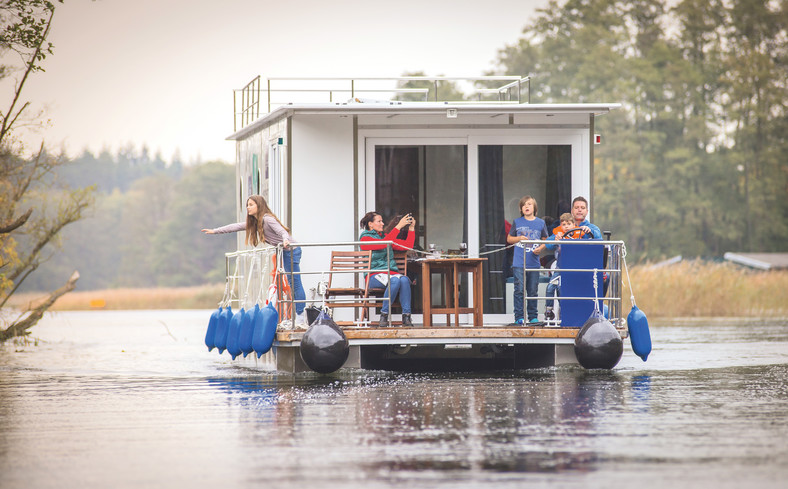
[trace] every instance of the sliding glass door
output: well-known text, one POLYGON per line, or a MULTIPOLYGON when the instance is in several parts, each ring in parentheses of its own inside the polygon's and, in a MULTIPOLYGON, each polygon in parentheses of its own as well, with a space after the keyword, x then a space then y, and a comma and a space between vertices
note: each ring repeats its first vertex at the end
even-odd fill
POLYGON ((512 288, 505 285, 511 281, 512 248, 506 249, 506 236, 513 222, 520 214, 518 203, 522 196, 530 195, 536 199, 538 207, 538 217, 550 216, 556 219, 561 213, 569 211, 571 200, 571 145, 478 145, 478 219, 479 249, 488 259, 484 270, 485 314, 503 314, 511 310, 512 288))

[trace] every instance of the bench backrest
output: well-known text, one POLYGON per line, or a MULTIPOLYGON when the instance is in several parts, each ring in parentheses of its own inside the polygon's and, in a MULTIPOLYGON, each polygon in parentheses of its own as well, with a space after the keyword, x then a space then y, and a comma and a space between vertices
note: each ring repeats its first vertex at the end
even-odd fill
MULTIPOLYGON (((370 270, 371 255, 371 251, 332 251, 331 255, 330 272, 364 272, 370 270)), ((359 288, 359 273, 354 273, 354 287, 359 288)), ((329 289, 333 287, 334 274, 332 273, 329 276, 328 287, 329 289)))

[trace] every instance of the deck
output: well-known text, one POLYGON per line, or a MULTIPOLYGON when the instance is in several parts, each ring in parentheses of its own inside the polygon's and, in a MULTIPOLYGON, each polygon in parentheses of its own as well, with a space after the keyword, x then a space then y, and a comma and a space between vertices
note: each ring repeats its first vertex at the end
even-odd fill
MULTIPOLYGON (((515 370, 578 363, 574 344, 582 325, 592 312, 597 295, 597 279, 603 272, 612 273, 610 289, 598 298, 616 331, 623 340, 629 336, 621 311, 621 270, 618 260, 621 242, 596 241, 571 243, 580 246, 611 246, 614 250, 609 267, 604 269, 600 252, 595 268, 570 266, 559 269, 563 273, 590 274, 594 280, 581 282, 587 290, 570 290, 571 281, 566 281, 566 295, 557 296, 557 301, 570 301, 574 306, 560 309, 560 320, 517 326, 504 323, 506 314, 482 314, 482 282, 470 279, 473 295, 468 297, 468 304, 461 304, 458 289, 460 272, 455 270, 443 274, 441 305, 437 307, 429 294, 423 295, 421 301, 430 318, 440 320, 438 325, 424 319, 424 314, 414 314, 414 327, 398 327, 396 321, 391 327, 379 328, 362 313, 364 308, 377 308, 377 299, 355 296, 348 298, 344 309, 338 309, 343 303, 336 299, 322 300, 322 308, 330 310, 347 340, 342 348, 349 349, 347 360, 341 367, 374 370, 409 371, 442 371, 515 370)), ((270 271, 275 265, 279 278, 284 276, 277 247, 226 253, 228 277, 227 301, 241 303, 240 296, 259 297, 272 282, 270 271), (236 258, 234 275, 229 274, 231 258, 236 258)), ((289 319, 280 322, 270 351, 261 359, 267 368, 293 373, 309 371, 301 356, 301 346, 306 330, 292 329, 289 319)), ((320 275, 312 300, 302 301, 314 305, 327 295, 328 286, 327 277, 342 274, 343 270, 306 270, 302 268, 301 276, 320 275)), ((293 318, 296 300, 286 297, 277 304, 280 318, 293 318)), ((434 260, 438 264, 473 261, 477 269, 484 258, 456 257, 452 256, 434 260)), ((357 242, 343 243, 300 243, 301 247, 356 246, 357 242)), ((353 276, 366 271, 353 269, 343 275, 349 283, 353 276)), ((481 276, 480 272, 461 270, 462 274, 481 276)), ((430 275, 425 276, 422 268, 422 284, 432 280, 430 275)), ((528 299, 543 301, 551 298, 539 295, 528 299)), ((332 345, 320 346, 329 351, 332 345)), ((545 240, 532 240, 537 244, 545 240)))
MULTIPOLYGON (((578 363, 574 352, 574 342, 580 328, 510 326, 492 324, 481 327, 464 326, 458 327, 434 327, 426 328, 420 325, 410 328, 342 327, 343 331, 349 342, 350 354, 343 367, 379 370, 426 372, 449 371, 514 370, 578 363)), ((262 358, 269 368, 294 373, 310 371, 300 356, 300 344, 305 331, 277 331, 274 348, 262 358)), ((628 335, 626 327, 616 327, 623 339, 628 335)))
MULTIPOLYGON (((418 325, 408 328, 389 327, 385 328, 365 327, 341 327, 351 345, 366 345, 375 344, 396 345, 404 343, 409 344, 464 344, 511 343, 573 343, 580 328, 561 327, 488 325, 481 327, 464 326, 458 327, 425 327, 418 325)), ((279 346, 297 346, 306 331, 300 330, 277 331, 276 341, 279 346)), ((623 339, 627 336, 627 328, 617 328, 623 339)))

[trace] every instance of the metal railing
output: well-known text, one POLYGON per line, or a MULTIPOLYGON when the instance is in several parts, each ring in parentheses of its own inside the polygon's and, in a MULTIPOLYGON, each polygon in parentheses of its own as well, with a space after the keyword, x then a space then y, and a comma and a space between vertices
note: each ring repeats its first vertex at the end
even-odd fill
MULTIPOLYGON (((268 299, 267 291, 273 283, 277 288, 280 323, 287 320, 294 321, 296 308, 298 303, 324 305, 326 301, 326 287, 328 275, 360 275, 361 283, 366 283, 364 274, 385 273, 389 270, 366 269, 362 270, 337 270, 323 269, 294 272, 291 252, 290 274, 284 269, 283 246, 266 246, 257 248, 225 253, 226 277, 225 297, 222 302, 234 303, 241 307, 263 302, 268 299), (293 276, 317 275, 321 277, 314 290, 320 298, 295 299, 293 292, 293 276), (281 292, 285 289, 283 278, 288 278, 291 293, 286 295, 281 292), (233 273, 231 264, 232 260, 236 260, 233 273)), ((387 297, 372 296, 359 298, 331 298, 330 303, 363 303, 372 305, 392 301, 387 297)), ((370 242, 353 241, 349 242, 297 243, 297 247, 307 247, 354 248, 370 242)), ((369 318, 362 321, 357 318, 353 322, 358 326, 368 326, 369 318)), ((375 242, 376 245, 394 245, 393 241, 380 240, 375 242)), ((392 247, 387 246, 387 264, 392 258, 392 247)))
MULTIPOLYGON (((605 240, 587 240, 574 239, 565 241, 549 240, 524 240, 520 242, 529 245, 551 244, 558 246, 604 246, 604 252, 607 262, 606 266, 602 268, 563 268, 546 269, 541 267, 537 269, 527 267, 527 260, 523 260, 523 272, 539 272, 552 271, 557 273, 568 272, 582 272, 590 274, 607 273, 609 286, 606 292, 604 289, 604 284, 599 282, 596 296, 562 296, 558 294, 554 296, 527 296, 527 292, 523 286, 524 306, 526 300, 556 300, 560 305, 560 301, 578 301, 599 300, 608 305, 608 314, 611 321, 616 327, 623 326, 622 307, 623 282, 622 267, 625 245, 623 241, 605 240)), ((552 320, 553 326, 561 326, 561 319, 552 320)))
POLYGON ((263 82, 259 75, 242 88, 233 90, 234 131, 238 131, 265 114, 280 106, 298 103, 339 103, 334 98, 343 97, 342 103, 369 102, 399 104, 408 103, 441 102, 469 104, 480 103, 515 104, 530 103, 530 77, 503 75, 495 76, 461 77, 423 76, 332 78, 268 78, 263 82), (470 94, 461 93, 463 98, 450 97, 463 88, 457 85, 471 85, 470 94), (375 94, 382 99, 363 99, 359 97, 375 94))
MULTIPOLYGON (((385 273, 389 270, 339 270, 321 269, 287 273, 284 267, 282 245, 263 247, 226 253, 226 290, 222 303, 234 303, 244 307, 267 300, 267 292, 275 277, 283 278, 291 275, 320 277, 313 297, 300 300, 295 299, 292 293, 282 298, 282 282, 278 283, 280 320, 287 319, 294 320, 296 303, 325 305, 325 287, 328 275, 361 275, 359 283, 366 283, 363 274, 385 273), (235 259, 234 273, 230 264, 235 259)), ((594 296, 541 296, 529 297, 523 287, 524 301, 531 300, 575 301, 600 300, 607 305, 611 322, 618 327, 623 326, 622 307, 623 283, 622 266, 624 255, 624 242, 607 240, 569 240, 565 242, 550 240, 525 240, 521 242, 528 245, 553 244, 560 246, 580 246, 603 245, 607 256, 607 265, 603 268, 556 268, 550 270, 557 272, 582 272, 590 274, 607 273, 609 277, 609 285, 605 294, 601 282, 594 296)), ((370 242, 351 241, 347 242, 298 243, 299 248, 320 247, 351 249, 370 242)), ((392 299, 385 297, 356 298, 331 298, 331 303, 359 303, 378 304, 392 299)), ((523 273, 551 271, 544 268, 528 269, 524 260, 523 273)), ((393 251, 391 246, 387 246, 387 264, 393 258, 393 251)), ((369 326, 368 316, 364 321, 354 320, 357 326, 369 326)), ((381 240, 374 244, 393 245, 392 241, 381 240)), ((560 326, 562 320, 556 319, 551 325, 560 326)), ((293 270, 292 260, 289 269, 293 270)))

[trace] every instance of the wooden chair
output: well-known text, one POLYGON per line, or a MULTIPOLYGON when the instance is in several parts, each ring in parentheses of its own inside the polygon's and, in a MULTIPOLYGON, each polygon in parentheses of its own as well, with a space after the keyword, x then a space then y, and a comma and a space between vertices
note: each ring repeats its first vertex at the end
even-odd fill
MULTIPOLYGON (((331 308, 352 307, 356 310, 354 316, 357 320, 363 320, 366 303, 366 288, 363 275, 370 270, 371 251, 332 251, 329 276, 326 293, 326 306, 331 308), (350 280, 341 280, 342 275, 353 275, 353 286, 349 285, 350 280), (338 272, 338 277, 334 277, 334 272, 338 272)), ((338 325, 353 325, 353 322, 339 321, 338 325)))
MULTIPOLYGON (((407 251, 403 250, 393 250, 392 254, 400 274, 407 277, 407 251)), ((370 288, 367 284, 364 297, 368 299, 380 299, 384 296, 386 288, 370 288)), ((378 308, 383 306, 384 301, 380 300, 368 300, 365 307, 362 312, 362 320, 367 318, 369 316, 368 311, 368 307, 378 308)), ((392 309, 395 307, 400 307, 399 303, 394 301, 390 305, 389 318, 390 324, 401 324, 401 321, 392 321, 391 318, 392 309)))

